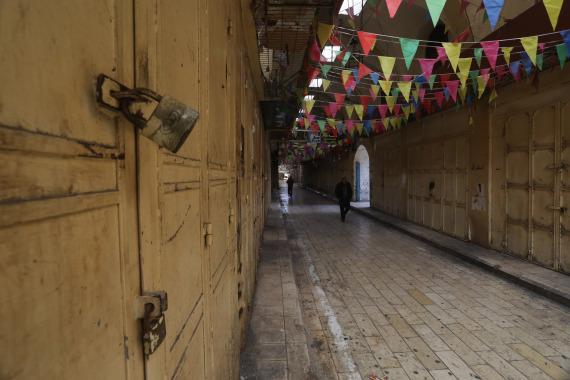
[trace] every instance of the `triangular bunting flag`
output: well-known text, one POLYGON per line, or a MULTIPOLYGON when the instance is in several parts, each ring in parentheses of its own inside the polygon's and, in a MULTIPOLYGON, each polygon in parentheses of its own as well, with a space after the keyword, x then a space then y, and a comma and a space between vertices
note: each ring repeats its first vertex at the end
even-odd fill
POLYGON ((567 52, 567 57, 570 57, 570 30, 566 30, 561 32, 560 33, 563 38, 564 42, 566 46, 567 52))
POLYGON ((465 99, 467 92, 467 87, 466 85, 462 85, 459 89, 458 92, 462 101, 462 103, 465 103, 465 99))
POLYGON ((325 90, 326 92, 330 84, 330 80, 324 79, 322 79, 322 84, 324 92, 325 90))
POLYGON ((432 106, 432 102, 431 100, 427 100, 423 102, 423 105, 426 110, 428 114, 431 114, 432 106))
POLYGON ((375 101, 379 91, 380 87, 381 86, 375 85, 371 85, 370 91, 373 99, 375 101))
POLYGON ((377 107, 380 113, 382 120, 384 120, 385 119, 388 108, 388 106, 386 105, 378 105, 377 107))
POLYGON ((447 55, 444 47, 437 46, 436 49, 438 53, 438 57, 436 60, 437 63, 438 61, 442 63, 442 65, 445 64, 446 58, 447 60, 447 55))
POLYGON ((418 89, 417 91, 419 95, 419 97, 422 102, 424 101, 425 93, 426 90, 422 88, 418 89))
POLYGON ((369 52, 374 48, 374 46, 376 39, 376 35, 374 34, 357 31, 358 36, 365 56, 368 56, 369 52))
POLYGON ((426 80, 430 80, 429 79, 432 73, 434 65, 436 61, 435 59, 420 59, 417 61, 419 61, 422 71, 422 73, 426 80))
POLYGON ((324 120, 318 120, 317 122, 321 133, 324 133, 325 131, 325 127, 326 121, 324 120))
POLYGON ((472 58, 460 58, 458 61, 458 65, 460 72, 458 75, 462 85, 464 86, 466 85, 466 81, 469 75, 469 72, 472 61, 472 58))
POLYGON ((445 49, 448 58, 455 72, 456 72, 458 62, 460 53, 461 53, 461 43, 442 43, 442 45, 445 49))
POLYGON ((389 96, 390 94, 390 90, 392 85, 392 81, 384 80, 380 80, 379 82, 382 89, 386 96, 389 96))
POLYGON ((479 76, 481 77, 477 77, 478 96, 478 98, 481 98, 485 90, 486 86, 486 82, 483 77, 479 76))
POLYGON ((543 0, 543 3, 545 7, 552 25, 554 31, 556 27, 560 12, 562 6, 563 0, 543 0))
POLYGON ((401 105, 399 104, 394 104, 393 110, 393 114, 394 116, 398 116, 400 108, 401 108, 401 105))
POLYGON ((504 58, 506 62, 507 65, 511 64, 510 63, 510 54, 513 48, 514 47, 505 47, 501 48, 502 53, 503 51, 504 58))
POLYGON ((442 106, 444 94, 443 92, 435 92, 434 95, 438 105, 441 110, 442 108, 442 106))
MULTIPOLYGON (((334 94, 336 102, 336 103, 338 106, 339 109, 341 107, 346 95, 342 94, 338 94, 336 93, 334 94)), ((332 108, 331 106, 331 110, 332 112, 332 108)))
POLYGON ((377 85, 378 84, 379 74, 375 72, 372 72, 369 74, 375 85, 377 85))
POLYGON ((386 100, 388 107, 391 113, 392 111, 393 113, 394 101, 393 97, 386 97, 386 100))
POLYGON ((520 38, 520 40, 528 56, 534 65, 536 65, 537 46, 538 42, 538 36, 531 36, 533 37, 528 37, 520 38))
POLYGON ((459 80, 455 80, 453 81, 448 81, 447 80, 446 85, 449 90, 449 92, 454 101, 457 102, 457 93, 459 82, 459 80))
POLYGON ((489 19, 491 25, 491 29, 494 30, 503 6, 504 0, 483 0, 489 19))
POLYGON ((307 112, 307 114, 310 114, 315 102, 315 100, 305 100, 305 108, 307 112))
POLYGON ((493 90, 493 91, 490 97, 489 102, 489 103, 496 99, 498 96, 497 92, 495 91, 497 90, 493 90))
POLYGON ((345 109, 347 113, 347 118, 351 118, 354 111, 355 106, 353 105, 345 105, 345 109))
POLYGON ((372 72, 372 70, 366 66, 361 62, 359 62, 358 76, 357 79, 359 80, 361 79, 372 72))
POLYGON ((416 52, 419 44, 419 40, 416 40, 404 38, 399 38, 400 43, 403 54, 403 56, 405 59, 406 64, 408 71, 412 62, 416 52))
POLYGON ((406 102, 409 102, 409 95, 411 88, 411 86, 412 82, 410 81, 406 82, 398 82, 398 87, 400 88, 401 92, 406 100, 406 102))
POLYGON ((437 75, 436 74, 432 74, 430 77, 429 82, 430 89, 434 89, 433 88, 435 81, 437 75))
POLYGON ((557 53, 560 62, 560 66, 562 70, 567 57, 567 50, 565 44, 558 44, 560 45, 556 45, 557 53))
POLYGON ((426 2, 429 12, 431 16, 434 27, 437 25, 440 15, 444 6, 446 2, 446 0, 426 0, 426 2))
POLYGON ((483 48, 474 48, 474 56, 476 60, 478 67, 482 66, 481 65, 481 61, 483 50, 483 48))
POLYGON ((402 1, 403 0, 386 0, 386 3, 390 17, 391 18, 393 18, 400 5, 402 1))
POLYGON ((328 73, 332 66, 330 65, 321 65, 321 68, 323 76, 326 77, 328 73))
POLYGON ((391 76, 395 61, 395 57, 391 57, 379 56, 378 58, 380 62, 383 73, 386 80, 389 80, 391 76))
POLYGON ((312 61, 319 62, 319 60, 320 62, 321 52, 318 46, 317 41, 315 38, 310 52, 310 57, 312 61))
POLYGON ((334 25, 319 23, 318 26, 317 36, 318 36, 321 47, 324 47, 330 36, 333 30, 334 25))
POLYGON ((338 112, 338 104, 333 102, 330 102, 329 104, 331 112, 331 117, 334 118, 336 117, 336 113, 338 112))
POLYGON ((522 61, 523 67, 528 77, 529 76, 531 75, 532 67, 532 62, 529 56, 526 52, 520 52, 521 57, 522 61))
POLYGON ((367 108, 370 101, 370 96, 366 96, 362 95, 360 97, 362 106, 365 108, 367 108))
POLYGON ((479 70, 475 70, 470 72, 471 82, 473 89, 474 93, 477 93, 478 89, 477 77, 479 76, 479 70))
POLYGON ((480 42, 481 45, 489 62, 492 69, 495 70, 495 67, 498 53, 499 45, 499 41, 489 41, 485 42, 480 42))
POLYGON ((357 104, 353 106, 360 120, 362 120, 364 111, 364 109, 363 105, 359 104, 357 104))
POLYGON ((323 107, 328 118, 331 118, 332 114, 331 115, 331 110, 329 105, 323 107))

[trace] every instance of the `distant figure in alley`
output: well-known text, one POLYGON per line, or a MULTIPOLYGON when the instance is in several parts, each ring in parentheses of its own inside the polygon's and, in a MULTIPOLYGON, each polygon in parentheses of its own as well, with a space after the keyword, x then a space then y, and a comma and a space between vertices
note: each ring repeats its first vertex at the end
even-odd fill
POLYGON ((288 190, 288 194, 291 198, 292 194, 294 181, 291 175, 290 175, 287 181, 288 190))
POLYGON ((336 185, 335 194, 339 202, 342 223, 343 221, 344 223, 346 215, 350 209, 350 201, 352 197, 352 188, 349 182, 346 181, 346 176, 343 176, 340 182, 336 185))

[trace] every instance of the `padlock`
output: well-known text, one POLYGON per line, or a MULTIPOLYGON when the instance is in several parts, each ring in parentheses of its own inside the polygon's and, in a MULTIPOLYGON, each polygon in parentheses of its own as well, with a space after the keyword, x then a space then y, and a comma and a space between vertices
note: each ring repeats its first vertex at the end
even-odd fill
POLYGON ((121 98, 121 110, 127 119, 140 128, 142 135, 152 140, 160 146, 174 153, 179 150, 192 130, 199 117, 199 113, 178 100, 168 95, 161 96, 153 91, 141 88, 126 91, 121 94, 112 94, 121 98), (145 101, 145 97, 158 102, 158 104, 148 120, 139 115, 132 114, 129 108, 131 104, 136 102, 145 101))
POLYGON ((154 306, 151 302, 145 305, 145 314, 143 320, 143 347, 145 355, 149 355, 156 351, 166 336, 166 326, 165 317, 162 313, 157 317, 151 317, 151 313, 154 311, 154 306))

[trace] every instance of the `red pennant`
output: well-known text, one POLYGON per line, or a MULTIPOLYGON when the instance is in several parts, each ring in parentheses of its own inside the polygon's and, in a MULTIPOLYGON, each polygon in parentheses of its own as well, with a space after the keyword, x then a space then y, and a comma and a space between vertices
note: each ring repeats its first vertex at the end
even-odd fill
POLYGON ((339 54, 338 54, 336 58, 342 63, 345 55, 347 51, 346 49, 344 50, 339 54))
POLYGON ((336 93, 334 94, 336 102, 338 106, 338 108, 342 108, 341 107, 344 101, 346 95, 344 94, 338 94, 336 93))
POLYGON ((317 39, 315 38, 313 45, 311 49, 310 56, 311 59, 316 62, 320 61, 321 56, 321 52, 320 51, 317 43, 317 39))
POLYGON ((337 46, 342 46, 341 42, 332 34, 331 35, 329 39, 332 45, 337 46))
POLYGON ((332 116, 330 117, 334 118, 336 117, 336 113, 337 113, 339 107, 337 103, 331 102, 330 101, 329 105, 331 113, 332 116))
POLYGON ((443 105, 444 94, 443 92, 435 92, 434 95, 436 99, 438 105, 441 110, 443 105))
POLYGON ((307 72, 308 80, 309 82, 313 80, 321 71, 321 69, 320 68, 310 67, 308 71, 307 72))
POLYGON ((457 91, 459 83, 459 80, 455 80, 453 81, 448 81, 447 80, 446 85, 449 90, 451 96, 456 103, 457 101, 457 91))
POLYGON ((369 53, 376 40, 376 35, 359 31, 357 31, 364 54, 365 54, 366 57, 369 53))
POLYGON ((330 106, 324 106, 324 109, 328 118, 332 118, 332 116, 330 106))
POLYGON ((423 100, 423 105, 429 116, 430 113, 431 114, 432 101, 430 100, 425 100, 424 102, 423 100))
POLYGON ((364 110, 367 110, 368 105, 370 101, 370 96, 360 96, 362 107, 363 105, 364 110))
POLYGON ((477 13, 482 10, 486 8, 485 7, 484 2, 481 2, 481 4, 477 10, 476 9, 476 13, 477 13))
POLYGON ((455 43, 460 42, 467 37, 468 34, 470 30, 469 26, 466 30, 453 41, 455 43))
POLYGON ((313 134, 317 134, 319 130, 319 127, 317 123, 313 123, 310 128, 311 128, 311 130, 313 134))
POLYGON ((399 113, 401 106, 400 104, 394 104, 393 109, 393 115, 398 117, 399 113))
POLYGON ((372 72, 374 70, 372 70, 366 66, 361 62, 359 62, 358 78, 356 79, 359 80, 361 79, 372 72))
MULTIPOLYGON (((490 89, 494 89, 494 83, 495 79, 493 78, 489 78, 487 84, 490 89)), ((520 73, 520 68, 519 71, 520 73)))
POLYGON ((448 81, 451 76, 451 74, 449 73, 447 74, 440 74, 440 78, 442 86, 443 89, 443 85, 448 81))

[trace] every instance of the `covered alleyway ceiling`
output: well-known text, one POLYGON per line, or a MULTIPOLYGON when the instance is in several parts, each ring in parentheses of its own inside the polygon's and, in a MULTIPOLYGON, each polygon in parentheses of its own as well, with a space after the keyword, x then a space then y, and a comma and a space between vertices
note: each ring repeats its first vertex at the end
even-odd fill
MULTIPOLYGON (((525 76, 531 78, 536 72, 558 64, 558 45, 565 45, 560 31, 570 28, 570 17, 560 17, 555 29, 542 3, 535 0, 446 0, 440 10, 435 4, 439 1, 421 0, 305 0, 255 0, 252 4, 256 23, 259 57, 263 73, 265 96, 262 106, 265 127, 273 143, 272 149, 277 149, 280 141, 287 140, 289 149, 281 150, 281 158, 292 157, 291 150, 309 141, 309 136, 319 136, 316 142, 333 144, 360 137, 367 137, 394 129, 432 113, 452 107, 471 106, 483 92, 497 94, 496 90, 505 84, 516 81, 525 76), (499 46, 496 65, 490 65, 487 49, 479 41, 495 41, 499 46), (523 48, 521 37, 537 37, 534 46, 523 48), (429 12, 440 15, 434 23, 429 12), (459 42, 444 49, 442 43, 459 42), (390 61, 394 62, 391 74, 387 72, 390 61), (511 47, 510 58, 504 50, 511 47)), ((310 159, 325 151, 316 146, 302 159, 310 159)), ((560 1, 561 14, 570 14, 570 1, 560 1)))

